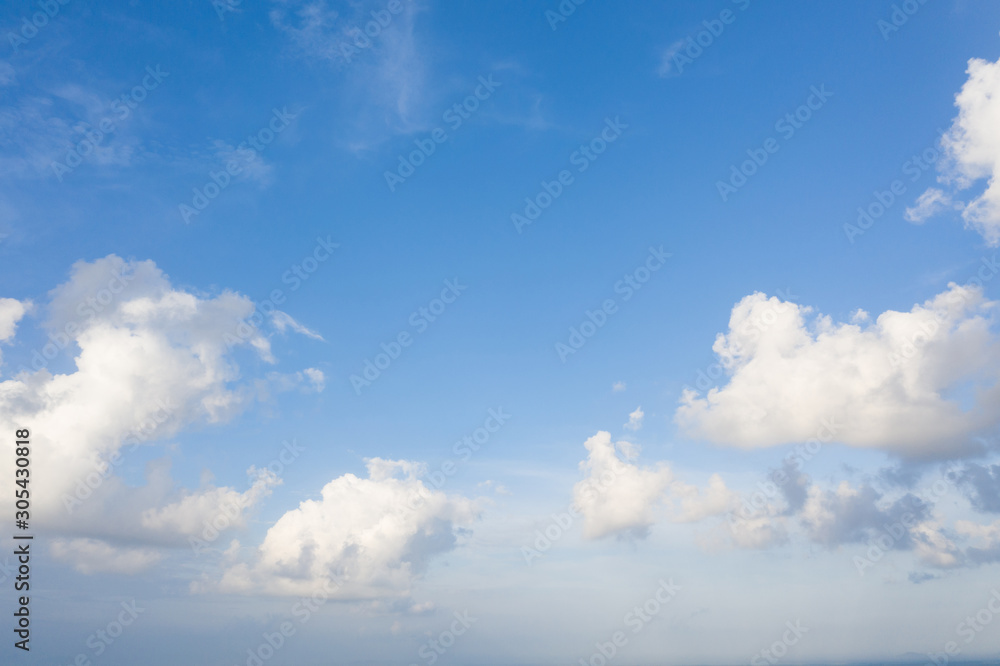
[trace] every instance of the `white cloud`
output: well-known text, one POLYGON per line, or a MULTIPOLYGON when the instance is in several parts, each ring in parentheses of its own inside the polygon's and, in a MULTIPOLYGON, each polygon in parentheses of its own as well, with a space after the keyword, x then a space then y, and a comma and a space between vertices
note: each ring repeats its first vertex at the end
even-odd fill
POLYGON ((4 298, 0 298, 0 342, 6 341, 12 337, 16 331, 17 324, 27 311, 30 304, 26 304, 14 299, 4 298))
MULTIPOLYGON (((950 207, 957 207, 952 200, 950 195, 939 189, 935 188, 929 188, 918 198, 915 206, 907 208, 903 217, 908 221, 917 224, 921 224, 929 218, 950 207)), ((961 209, 961 204, 956 208, 961 209)))
POLYGON ((159 552, 146 548, 128 548, 114 547, 103 541, 88 538, 56 539, 51 543, 51 552, 55 559, 69 563, 78 571, 85 574, 104 573, 113 573, 132 575, 145 571, 160 561, 162 556, 159 552))
MULTIPOLYGON (((18 323, 31 306, 30 302, 24 303, 15 299, 4 298, 0 298, 0 343, 5 342, 14 337, 18 323)), ((2 364, 2 352, 0 352, 0 364, 2 364)))
POLYGON ((721 515, 735 510, 739 507, 740 499, 739 494, 729 489, 720 475, 714 474, 710 477, 708 486, 703 489, 677 481, 671 485, 672 495, 679 500, 679 510, 672 519, 678 522, 698 522, 707 518, 721 515))
MULTIPOLYGON (((654 468, 640 467, 620 460, 608 432, 600 431, 583 444, 590 454, 579 466, 588 477, 575 485, 573 491, 574 503, 584 518, 584 537, 592 539, 613 535, 645 536, 650 526, 656 522, 656 509, 664 499, 664 494, 673 478, 670 468, 662 463, 654 468)), ((620 442, 618 448, 628 453, 633 450, 627 442, 620 442)))
POLYGON ((325 389, 326 377, 322 371, 315 368, 308 368, 301 371, 290 373, 268 372, 264 379, 256 379, 257 396, 262 401, 268 401, 273 394, 297 390, 302 393, 320 393, 325 389))
POLYGON ((290 329, 295 332, 317 340, 323 341, 322 336, 318 333, 301 324, 285 312, 279 311, 275 311, 271 316, 272 322, 279 332, 285 333, 286 329, 290 329))
MULTIPOLYGON (((258 481, 246 492, 208 486, 196 491, 179 490, 169 475, 169 460, 161 459, 149 464, 146 486, 127 486, 115 472, 130 450, 148 441, 162 441, 193 425, 222 423, 256 399, 253 382, 243 381, 231 353, 238 347, 247 346, 263 358, 270 357, 270 346, 263 333, 245 323, 254 313, 253 301, 228 290, 214 297, 203 297, 175 288, 152 261, 127 261, 112 255, 92 262, 77 262, 68 281, 51 291, 45 325, 52 341, 34 357, 44 362, 60 346, 75 354, 73 371, 57 375, 44 368, 0 382, 0 429, 10 432, 31 423, 34 450, 32 463, 39 490, 33 497, 33 521, 60 535, 162 545, 187 545, 186 538, 201 520, 214 518, 227 500, 240 498, 245 511, 265 494, 272 481, 258 481)), ((63 555, 97 552, 91 542, 62 546, 63 555)), ((10 477, 0 479, 0 492, 12 492, 10 477)), ((0 454, 12 455, 11 440, 2 440, 0 454)), ((132 554, 129 561, 149 560, 132 554)), ((242 512, 233 523, 242 524, 242 512)))
POLYGON ((305 376, 309 381, 317 392, 322 392, 325 387, 326 378, 324 373, 320 370, 316 368, 308 368, 302 371, 305 376))
MULTIPOLYGON (((986 181, 984 190, 963 208, 962 216, 967 225, 981 234, 992 247, 1000 244, 1000 184, 997 177, 1000 172, 1000 60, 993 62, 970 58, 967 69, 968 78, 955 100, 958 113, 949 130, 942 138, 941 143, 945 152, 940 180, 962 191, 981 181, 986 181)), ((935 197, 929 189, 918 202, 917 210, 922 209, 925 197, 935 197)))
POLYGON ((229 568, 218 583, 204 582, 195 586, 196 590, 218 590, 223 592, 286 595, 310 594, 324 588, 337 598, 368 598, 406 596, 415 577, 422 573, 430 557, 454 548, 460 531, 473 523, 481 512, 475 502, 460 496, 451 496, 427 488, 418 477, 425 472, 425 466, 417 463, 374 458, 367 461, 368 479, 346 474, 331 481, 321 490, 321 499, 305 501, 282 516, 268 531, 253 562, 237 564, 229 568))
POLYGON ((644 416, 641 406, 629 414, 629 420, 623 427, 630 430, 637 431, 642 427, 644 416))
MULTIPOLYGON (((879 492, 867 483, 854 486, 845 481, 829 489, 816 485, 791 461, 746 495, 729 488, 720 474, 713 474, 702 488, 675 479, 670 468, 662 462, 653 467, 641 467, 625 461, 638 455, 636 448, 626 442, 612 443, 609 432, 599 432, 584 443, 590 455, 580 464, 589 477, 574 486, 574 503, 584 518, 584 537, 594 539, 610 536, 645 536, 656 522, 688 523, 708 528, 695 533, 695 541, 708 552, 723 549, 767 549, 785 544, 794 536, 833 550, 849 547, 865 567, 875 565, 887 551, 910 553, 916 563, 937 569, 969 567, 1000 561, 1000 520, 984 525, 959 519, 951 529, 944 527, 933 502, 942 495, 940 478, 923 494, 879 492)), ((981 501, 971 503, 974 510, 995 512, 981 501)), ((949 472, 945 477, 960 485, 967 482, 949 472)), ((976 477, 979 488, 989 481, 976 477)))
POLYGON ((258 472, 252 467, 247 474, 254 479, 250 488, 242 493, 227 487, 210 487, 197 492, 183 491, 179 499, 163 507, 147 509, 141 516, 142 527, 158 532, 174 533, 192 537, 203 533, 206 529, 206 523, 210 525, 214 522, 224 524, 225 528, 245 526, 245 509, 255 506, 260 499, 269 495, 272 487, 282 482, 272 473, 266 470, 258 472))
MULTIPOLYGON (((910 531, 910 536, 915 542, 914 552, 922 563, 937 568, 950 568, 962 565, 965 561, 965 555, 952 540, 947 537, 940 524, 933 520, 925 520, 913 527, 910 531)), ((965 521, 957 521, 955 530, 961 534, 961 524, 965 521)))
POLYGON ((626 390, 626 383, 623 381, 616 381, 612 386, 612 392, 620 392, 626 390))
POLYGON ((729 382, 702 395, 691 389, 684 390, 675 419, 687 434, 715 442, 751 449, 817 439, 839 441, 855 447, 880 448, 903 456, 942 457, 964 454, 979 448, 973 438, 993 431, 1000 419, 1000 346, 992 329, 995 304, 986 300, 979 288, 950 285, 947 291, 906 312, 885 311, 873 322, 835 323, 828 316, 815 316, 805 323, 812 310, 759 293, 744 298, 732 310, 728 334, 719 334, 713 347, 729 375, 729 382))
POLYGON ((662 521, 677 523, 700 523, 712 519, 721 519, 709 531, 698 536, 700 544, 710 550, 729 547, 764 548, 785 541, 784 521, 777 507, 769 506, 750 515, 737 515, 744 503, 741 494, 728 488, 720 475, 712 474, 704 488, 678 481, 667 463, 661 462, 652 467, 641 467, 631 462, 638 457, 639 447, 624 440, 612 444, 609 432, 601 431, 585 442, 589 457, 579 465, 588 477, 575 485, 573 491, 575 506, 584 518, 584 538, 597 539, 609 536, 644 538, 653 524, 662 521))

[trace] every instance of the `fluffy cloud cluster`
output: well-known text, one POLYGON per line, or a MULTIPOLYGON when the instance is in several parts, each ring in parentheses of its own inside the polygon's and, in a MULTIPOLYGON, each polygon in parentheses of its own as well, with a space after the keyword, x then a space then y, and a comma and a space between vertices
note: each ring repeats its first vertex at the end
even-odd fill
MULTIPOLYGON (((970 59, 967 70, 968 78, 956 98, 957 116, 941 142, 945 152, 940 180, 958 190, 965 190, 985 180, 985 189, 966 204, 958 204, 966 224, 981 234, 992 247, 1000 244, 1000 138, 1000 60, 993 62, 980 59, 970 59)), ((906 216, 910 221, 919 222, 943 209, 954 206, 950 194, 932 187, 920 197, 915 207, 907 210, 906 216)))
POLYGON ((874 320, 859 310, 850 323, 836 323, 826 316, 812 316, 812 309, 758 293, 745 297, 732 309, 728 333, 718 335, 713 348, 729 376, 726 384, 702 395, 691 389, 684 390, 674 419, 687 434, 714 442, 750 448, 831 438, 854 447, 878 448, 907 457, 945 457, 962 455, 977 449, 976 438, 994 432, 1000 418, 1000 345, 993 330, 995 303, 987 301, 979 288, 951 284, 947 291, 906 312, 886 311, 874 320))
MULTIPOLYGON (((657 523, 691 524, 699 527, 695 540, 706 550, 734 549, 765 549, 784 544, 794 537, 831 550, 846 549, 862 574, 889 552, 909 553, 916 564, 935 569, 978 566, 1000 560, 1000 519, 986 524, 969 520, 954 520, 949 527, 936 504, 954 489, 965 491, 969 511, 1000 515, 1000 464, 985 465, 971 462, 951 467, 920 492, 900 489, 916 485, 929 467, 919 462, 902 469, 887 468, 879 475, 889 488, 880 490, 867 481, 857 484, 844 481, 830 488, 813 482, 802 468, 822 449, 822 442, 796 448, 754 488, 742 493, 729 487, 720 474, 713 474, 702 487, 678 480, 666 461, 643 467, 636 462, 641 447, 627 441, 613 442, 609 432, 600 431, 584 443, 588 456, 579 465, 585 477, 573 487, 574 507, 583 517, 583 537, 590 539, 612 537, 645 538, 657 523)), ((771 303, 773 311, 790 311, 792 305, 771 303)), ((914 573, 911 579, 920 582, 932 574, 914 573)))
MULTIPOLYGON (((584 443, 589 456, 579 464, 586 477, 573 487, 574 508, 583 516, 583 533, 585 538, 596 539, 610 536, 644 538, 655 523, 662 521, 678 523, 695 523, 736 512, 744 498, 727 487, 721 476, 717 474, 711 476, 706 487, 702 488, 677 480, 668 464, 661 462, 649 468, 634 463, 639 454, 639 446, 626 441, 612 442, 610 432, 600 431, 584 443)), ((781 539, 781 533, 761 517, 744 522, 733 531, 733 538, 741 545, 762 547, 781 539)))
POLYGON ((305 501, 285 514, 270 528, 251 561, 230 566, 218 583, 202 582, 195 587, 200 590, 212 589, 233 593, 260 593, 280 595, 309 595, 322 590, 337 598, 359 599, 407 595, 414 578, 424 571, 430 556, 453 549, 462 531, 476 520, 481 512, 474 501, 429 489, 420 478, 427 470, 417 463, 376 459, 367 460, 368 479, 346 474, 331 481, 322 490, 320 499, 305 501))
MULTIPOLYGON (((125 543, 123 573, 156 562, 145 550, 127 550, 128 542, 173 546, 187 545, 187 538, 232 504, 239 506, 231 525, 242 525, 244 516, 277 480, 258 474, 246 492, 208 485, 195 491, 180 491, 170 477, 168 460, 160 460, 148 466, 146 486, 129 487, 115 473, 124 455, 144 442, 167 439, 191 425, 221 423, 254 401, 258 393, 252 382, 242 382, 233 355, 238 346, 249 348, 265 361, 271 358, 269 341, 254 318, 255 305, 246 297, 227 291, 209 299, 175 288, 153 262, 130 262, 113 255, 96 261, 75 263, 69 280, 52 291, 45 323, 48 339, 27 355, 31 367, 0 383, 0 430, 31 429, 32 443, 33 522, 75 539, 59 542, 54 552, 63 559, 78 556, 80 571, 98 571, 97 561, 117 561, 106 553, 125 543), (64 364, 61 354, 75 354, 73 371, 53 374, 48 365, 64 364)), ((0 336, 7 340, 25 311, 24 303, 0 300, 0 336)), ((11 440, 0 443, 0 454, 12 457, 11 440)), ((12 493, 10 476, 0 480, 0 492, 12 493)))

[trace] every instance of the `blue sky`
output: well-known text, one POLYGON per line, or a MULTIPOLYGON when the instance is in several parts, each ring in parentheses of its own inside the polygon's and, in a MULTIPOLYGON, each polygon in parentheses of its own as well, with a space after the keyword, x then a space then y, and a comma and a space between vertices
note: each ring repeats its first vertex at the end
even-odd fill
POLYGON ((1000 365, 995 257, 1000 235, 1000 9, 991 3, 943 0, 836 4, 535 2, 485 3, 283 1, 91 4, 7 2, 0 65, 0 422, 8 461, 15 428, 32 430, 36 544, 31 655, 5 647, 23 663, 254 663, 546 663, 791 663, 927 657, 954 641, 962 658, 996 654, 1000 639, 960 624, 989 603, 1000 547, 1000 466, 996 466, 1000 365), (87 641, 135 601, 144 611, 101 653, 87 641), (626 613, 656 595, 662 580, 680 586, 634 634, 626 613), (295 629, 266 660, 255 650, 285 622, 295 629), (294 604, 341 580, 305 621, 294 604), (65 502, 96 469, 103 479, 78 505, 65 502), (428 647, 461 623, 455 613, 477 618, 445 648, 428 647), (628 637, 610 657, 593 655, 620 630, 628 637), (226 524, 216 538, 204 534, 213 519, 226 524), (45 358, 48 340, 66 346, 45 358))

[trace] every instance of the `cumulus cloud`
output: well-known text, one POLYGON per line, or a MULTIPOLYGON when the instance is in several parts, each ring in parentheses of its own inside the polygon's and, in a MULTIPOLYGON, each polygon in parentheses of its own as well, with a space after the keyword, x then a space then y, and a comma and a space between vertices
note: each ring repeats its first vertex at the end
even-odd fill
MULTIPOLYGON (((75 263, 68 281, 51 291, 44 324, 50 339, 29 361, 35 370, 23 369, 16 377, 0 382, 0 430, 30 427, 35 445, 33 452, 33 521, 59 534, 81 538, 175 546, 188 543, 184 537, 238 498, 242 505, 233 524, 242 524, 243 512, 264 496, 274 479, 257 479, 246 492, 208 486, 192 492, 177 488, 169 473, 169 459, 160 459, 147 465, 146 486, 129 486, 115 473, 124 456, 145 442, 165 440, 193 425, 222 423, 256 399, 252 382, 243 381, 233 355, 237 347, 247 347, 261 357, 270 356, 269 342, 259 328, 248 326, 256 306, 246 297, 227 290, 214 297, 203 297, 175 288, 152 261, 127 261, 113 255, 96 261, 75 263), (74 355, 75 370, 54 375, 47 366, 61 347, 74 355)), ((63 555, 98 553, 93 543, 72 541, 61 546, 63 555)), ((0 443, 1 454, 13 455, 11 440, 0 443)), ((0 490, 11 493, 10 478, 0 479, 0 490)))
POLYGON ((654 524, 661 521, 676 523, 700 523, 709 519, 719 519, 715 531, 701 537, 702 544, 712 549, 734 544, 739 547, 761 548, 784 540, 783 526, 775 518, 778 512, 770 508, 762 513, 741 516, 737 521, 732 520, 746 502, 742 496, 729 488, 719 474, 711 475, 706 486, 701 487, 676 479, 669 465, 663 462, 643 467, 634 462, 639 456, 639 447, 625 440, 612 443, 610 433, 601 431, 583 443, 589 455, 579 466, 587 477, 573 487, 574 506, 584 518, 583 533, 585 538, 598 539, 610 536, 645 538, 654 524), (720 522, 729 516, 728 527, 720 522))
POLYGON ((146 548, 115 547, 101 540, 86 538, 67 539, 55 539, 50 546, 53 558, 71 564, 79 573, 90 574, 109 572, 130 575, 145 571, 160 561, 162 556, 158 551, 146 548))
POLYGON ((664 494, 673 479, 672 471, 664 464, 651 468, 623 462, 617 452, 634 450, 628 442, 619 442, 617 448, 611 441, 611 433, 600 431, 584 443, 589 455, 579 466, 587 478, 573 486, 574 504, 584 517, 584 537, 594 539, 611 535, 644 537, 656 519, 655 509, 664 500, 664 494))
POLYGON ((338 598, 402 597, 408 595, 413 580, 425 570, 430 557, 454 548, 461 533, 477 519, 481 511, 475 501, 429 489, 420 478, 426 471, 423 464, 374 458, 367 461, 368 479, 346 474, 324 485, 319 500, 307 500, 283 515, 268 531, 252 562, 242 562, 227 569, 219 582, 204 581, 195 586, 195 590, 282 595, 301 595, 323 590, 338 598))
MULTIPOLYGON (((1000 474, 1000 464, 991 466, 967 465, 963 474, 948 472, 924 492, 883 493, 866 482, 854 485, 845 480, 832 487, 813 483, 792 455, 753 490, 742 492, 730 488, 720 474, 712 474, 705 486, 692 485, 677 479, 664 461, 644 468, 635 463, 639 448, 625 441, 612 442, 609 432, 599 432, 584 443, 590 455, 580 465, 588 476, 573 487, 574 505, 584 518, 584 538, 597 539, 610 536, 643 538, 658 522, 685 523, 701 527, 694 539, 704 550, 737 549, 767 549, 788 543, 792 538, 855 554, 854 561, 860 572, 878 562, 888 550, 908 554, 920 565, 937 569, 978 566, 1000 560, 1000 520, 985 525, 961 519, 947 527, 935 504, 947 490, 946 478, 970 491, 973 508, 989 510, 996 496, 995 480, 1000 474)), ((916 574, 915 583, 924 580, 916 574)))
POLYGON ((630 430, 637 431, 642 427, 644 417, 644 413, 641 406, 629 414, 629 420, 623 427, 630 430))
POLYGON ((753 448, 814 440, 839 441, 851 446, 883 449, 902 457, 955 457, 981 449, 975 438, 994 432, 1000 416, 1000 346, 993 330, 995 303, 986 300, 979 288, 950 284, 948 290, 906 312, 886 311, 874 320, 855 318, 855 323, 835 323, 829 316, 813 316, 811 309, 758 293, 745 297, 732 310, 727 334, 719 334, 713 347, 728 375, 728 383, 702 394, 689 388, 684 390, 674 419, 690 435, 722 444, 753 448))
MULTIPOLYGON (((965 190, 985 181, 985 187, 961 211, 966 225, 981 234, 992 247, 1000 244, 1000 183, 997 176, 1000 171, 1000 60, 993 62, 975 58, 969 60, 967 70, 968 78, 956 96, 955 105, 959 112, 941 141, 945 156, 940 165, 941 173, 939 180, 958 190, 965 190)), ((945 207, 948 196, 933 187, 921 196, 913 213, 914 221, 920 221, 924 212, 930 214, 945 207), (935 199, 939 200, 941 205, 933 206, 935 199)))

